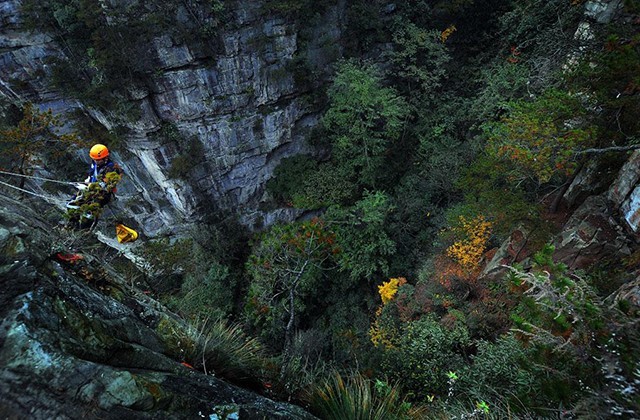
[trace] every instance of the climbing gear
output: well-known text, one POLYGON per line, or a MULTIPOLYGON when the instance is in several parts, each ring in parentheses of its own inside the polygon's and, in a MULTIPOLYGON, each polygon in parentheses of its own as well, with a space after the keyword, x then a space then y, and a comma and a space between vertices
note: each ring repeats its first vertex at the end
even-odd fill
POLYGON ((125 243, 132 242, 136 241, 138 237, 138 233, 134 230, 120 223, 116 224, 116 232, 117 238, 119 243, 125 243))
POLYGON ((0 185, 4 185, 5 186, 19 191, 25 193, 41 198, 50 203, 54 204, 58 204, 65 203, 65 201, 55 199, 49 196, 24 189, 4 182, 0 181, 0 185))
POLYGON ((83 255, 77 254, 65 254, 61 252, 54 254, 54 258, 62 262, 72 263, 72 264, 84 259, 83 255))
POLYGON ((89 156, 90 154, 91 159, 96 160, 100 160, 105 158, 109 156, 109 151, 105 145, 101 144, 95 144, 90 150, 89 156))
POLYGON ((0 174, 26 178, 40 180, 54 183, 58 183, 68 185, 73 185, 77 184, 77 182, 65 181, 61 181, 53 179, 27 175, 10 172, 0 170, 0 174))
MULTIPOLYGON (((66 181, 61 181, 53 179, 21 174, 0 170, 0 174, 44 181, 72 186, 79 190, 77 195, 71 201, 56 199, 49 195, 41 194, 1 181, 0 185, 34 196, 41 198, 50 203, 65 206, 67 210, 67 214, 71 215, 70 211, 74 213, 69 221, 68 226, 84 228, 88 227, 92 228, 97 224, 98 220, 91 211, 82 213, 77 211, 86 203, 85 190, 91 186, 87 183, 66 181)), ((119 243, 133 242, 138 239, 138 233, 134 230, 120 223, 116 224, 116 232, 119 243)), ((106 158, 109 154, 108 149, 103 145, 97 144, 91 148, 90 154, 93 160, 95 155, 100 159, 106 158)), ((107 184, 104 181, 96 183, 101 191, 105 191, 107 184)), ((92 165, 93 175, 97 178, 99 174, 96 164, 92 165)), ((100 206, 104 209, 109 200, 100 206)), ((114 188, 112 192, 109 192, 110 198, 113 197, 114 188)), ((115 164, 109 162, 112 168, 115 164)))

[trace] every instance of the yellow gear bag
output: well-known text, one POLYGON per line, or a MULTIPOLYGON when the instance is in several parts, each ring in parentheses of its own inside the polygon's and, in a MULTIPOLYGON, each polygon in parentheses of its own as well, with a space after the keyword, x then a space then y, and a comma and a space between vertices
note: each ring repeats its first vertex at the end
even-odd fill
POLYGON ((119 243, 125 243, 132 242, 136 241, 138 237, 138 233, 134 230, 122 224, 116 224, 116 232, 117 238, 119 243))

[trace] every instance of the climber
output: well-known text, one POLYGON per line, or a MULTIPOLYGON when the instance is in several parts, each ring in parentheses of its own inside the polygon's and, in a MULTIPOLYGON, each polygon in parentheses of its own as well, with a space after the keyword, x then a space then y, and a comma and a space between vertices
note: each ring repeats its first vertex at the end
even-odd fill
POLYGON ((95 144, 90 150, 89 154, 92 160, 89 175, 82 183, 78 184, 79 193, 67 204, 67 214, 72 225, 77 224, 81 226, 85 226, 89 220, 95 223, 103 207, 107 205, 112 199, 116 190, 116 185, 120 180, 123 172, 119 165, 111 160, 109 156, 109 151, 107 147, 101 144, 95 144))

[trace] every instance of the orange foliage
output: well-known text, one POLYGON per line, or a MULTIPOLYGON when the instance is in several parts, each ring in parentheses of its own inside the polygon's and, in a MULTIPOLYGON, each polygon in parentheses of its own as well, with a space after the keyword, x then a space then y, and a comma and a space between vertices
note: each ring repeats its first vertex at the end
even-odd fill
POLYGON ((456 262, 444 256, 440 256, 436 258, 435 263, 436 279, 442 286, 450 290, 452 285, 452 280, 468 280, 468 273, 456 262))
POLYGON ((453 24, 451 25, 443 31, 441 33, 441 42, 444 43, 445 43, 448 38, 458 29, 453 24))

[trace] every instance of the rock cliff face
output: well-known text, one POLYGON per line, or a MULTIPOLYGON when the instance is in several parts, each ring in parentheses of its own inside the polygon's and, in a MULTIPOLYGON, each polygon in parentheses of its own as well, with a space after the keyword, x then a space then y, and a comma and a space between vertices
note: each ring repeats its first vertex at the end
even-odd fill
POLYGON ((148 235, 153 236, 186 220, 198 219, 210 208, 238 211, 246 224, 270 223, 279 218, 290 219, 296 215, 291 210, 283 209, 267 213, 257 211, 266 182, 281 159, 305 150, 304 139, 310 128, 317 123, 318 115, 304 91, 296 85, 291 68, 294 55, 302 56, 311 69, 324 69, 330 58, 339 56, 341 6, 327 10, 315 27, 305 27, 312 35, 302 50, 295 23, 267 12, 263 1, 225 2, 227 21, 210 53, 205 53, 201 47, 178 42, 167 34, 154 38, 150 44, 149 56, 154 57, 153 70, 144 82, 144 87, 128 93, 132 117, 125 118, 115 110, 103 112, 68 97, 49 86, 47 59, 64 56, 64 52, 47 34, 27 31, 20 12, 21 2, 17 0, 2 0, 0 6, 0 94, 24 101, 29 101, 67 117, 75 110, 80 110, 110 131, 117 125, 125 132, 122 144, 114 148, 114 156, 122 162, 127 174, 127 180, 120 189, 123 200, 148 235), (185 139, 194 139, 202 145, 203 160, 188 162, 193 166, 185 179, 168 178, 168 173, 173 161, 184 150, 185 139), (161 139, 162 127, 171 127, 181 141, 161 139))
POLYGON ((0 418, 7 419, 154 418, 190 419, 203 418, 232 418, 307 419, 315 418, 297 407, 273 401, 182 365, 180 347, 186 345, 176 340, 176 333, 187 327, 175 316, 113 271, 107 259, 116 264, 117 258, 108 257, 108 249, 95 243, 90 247, 100 254, 99 264, 89 253, 83 253, 83 260, 61 262, 52 257, 62 244, 70 240, 69 233, 58 232, 23 203, 0 197, 0 317, 0 418))
MULTIPOLYGON (((559 232, 553 240, 556 249, 554 259, 565 263, 572 269, 588 268, 594 264, 628 258, 637 248, 640 236, 640 151, 618 156, 621 165, 604 165, 597 155, 587 162, 577 173, 560 198, 563 209, 555 217, 558 221, 559 232)), ((501 275, 505 270, 501 265, 525 261, 532 253, 528 241, 531 232, 516 230, 507 241, 503 243, 485 269, 485 274, 491 278, 501 275)), ((582 42, 591 38, 591 25, 609 23, 622 6, 622 2, 618 0, 601 1, 595 0, 585 2, 585 18, 575 35, 575 39, 582 42)), ((637 284, 632 288, 637 294, 637 284)), ((569 54, 569 62, 573 55, 569 54)))

